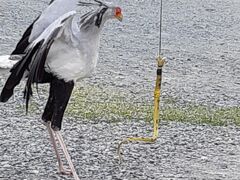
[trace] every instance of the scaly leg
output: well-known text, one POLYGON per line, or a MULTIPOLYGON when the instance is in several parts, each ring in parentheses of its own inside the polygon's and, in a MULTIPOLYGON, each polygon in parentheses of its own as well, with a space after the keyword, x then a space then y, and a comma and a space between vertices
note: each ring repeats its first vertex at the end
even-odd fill
POLYGON ((61 134, 60 131, 56 131, 54 132, 59 143, 62 149, 66 159, 67 159, 69 166, 71 170, 73 176, 75 180, 79 180, 79 178, 77 174, 73 164, 71 160, 71 158, 69 154, 65 144, 64 142, 61 134))
POLYGON ((61 159, 61 157, 57 148, 57 142, 56 142, 53 130, 51 128, 50 122, 47 122, 46 124, 48 132, 49 132, 50 136, 50 140, 53 146, 55 153, 56 154, 59 167, 59 172, 64 175, 72 175, 72 174, 71 170, 66 170, 63 165, 63 163, 61 159))

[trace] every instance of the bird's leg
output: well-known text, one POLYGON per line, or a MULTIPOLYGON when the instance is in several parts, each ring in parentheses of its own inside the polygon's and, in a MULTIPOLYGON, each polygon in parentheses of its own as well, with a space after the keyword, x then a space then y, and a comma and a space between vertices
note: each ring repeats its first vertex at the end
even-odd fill
POLYGON ((43 113, 42 118, 43 123, 46 125, 48 124, 49 126, 48 122, 51 122, 52 117, 53 113, 54 105, 54 86, 53 88, 52 83, 50 83, 49 97, 43 113))
POLYGON ((51 127, 53 131, 53 132, 56 136, 56 138, 60 145, 64 155, 68 163, 71 170, 73 176, 75 180, 79 180, 79 179, 69 154, 60 132, 61 129, 62 119, 66 108, 74 86, 74 84, 71 80, 71 82, 65 82, 64 80, 54 79, 51 84, 53 88, 54 97, 54 101, 53 102, 54 108, 51 121, 51 127))
POLYGON ((51 85, 53 89, 54 96, 53 107, 53 112, 51 120, 51 126, 54 131, 60 131, 61 129, 63 116, 69 100, 74 86, 74 81, 66 82, 64 80, 60 80, 56 78, 52 81, 51 85))
POLYGON ((58 150, 57 145, 57 144, 53 130, 51 128, 50 122, 48 122, 46 123, 47 129, 48 131, 50 136, 50 140, 53 146, 55 153, 56 154, 59 167, 59 171, 61 174, 68 175, 72 175, 72 171, 70 170, 66 170, 63 165, 63 163, 61 159, 61 157, 58 150))
POLYGON ((55 131, 56 137, 57 138, 62 149, 66 159, 68 163, 71 170, 73 176, 75 180, 79 180, 79 178, 77 174, 73 164, 71 160, 71 158, 69 154, 65 144, 64 142, 61 134, 60 131, 55 131))
POLYGON ((72 170, 66 170, 63 165, 60 154, 59 153, 57 144, 56 139, 61 147, 61 142, 53 130, 60 130, 61 128, 61 124, 63 115, 65 110, 70 96, 74 85, 72 81, 71 83, 66 83, 62 80, 59 80, 55 78, 51 81, 50 86, 49 97, 44 112, 42 116, 42 119, 47 128, 50 135, 50 139, 53 145, 54 150, 56 154, 58 163, 59 165, 59 170, 61 174, 69 175, 73 174, 72 170), (55 122, 54 129, 52 124, 54 121, 55 122))
POLYGON ((71 173, 71 171, 65 170, 63 164, 62 160, 57 147, 57 143, 55 137, 55 135, 51 127, 51 121, 53 113, 54 103, 54 93, 52 83, 50 83, 49 97, 45 108, 42 116, 43 124, 46 125, 48 131, 50 136, 50 142, 52 143, 55 154, 56 154, 59 167, 59 171, 61 174, 70 175, 71 173))
POLYGON ((51 128, 51 121, 53 113, 54 103, 53 105, 54 99, 54 93, 52 84, 50 83, 49 97, 46 105, 42 116, 43 124, 46 125, 48 131, 50 136, 50 142, 52 143, 55 154, 56 154, 59 168, 59 172, 62 174, 71 174, 71 172, 64 169, 62 160, 57 147, 57 143, 55 139, 55 136, 52 129, 51 128))

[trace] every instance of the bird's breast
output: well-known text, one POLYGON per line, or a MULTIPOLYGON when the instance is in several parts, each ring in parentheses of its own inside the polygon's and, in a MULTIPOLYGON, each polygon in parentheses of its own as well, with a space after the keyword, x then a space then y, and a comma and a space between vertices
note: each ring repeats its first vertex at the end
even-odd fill
POLYGON ((88 43, 83 43, 77 46, 57 40, 53 44, 49 52, 45 66, 46 70, 47 71, 52 73, 58 77, 58 78, 63 79, 66 81, 70 81, 72 80, 76 81, 83 78, 88 77, 95 71, 98 57, 98 47, 90 46, 89 47, 88 43))

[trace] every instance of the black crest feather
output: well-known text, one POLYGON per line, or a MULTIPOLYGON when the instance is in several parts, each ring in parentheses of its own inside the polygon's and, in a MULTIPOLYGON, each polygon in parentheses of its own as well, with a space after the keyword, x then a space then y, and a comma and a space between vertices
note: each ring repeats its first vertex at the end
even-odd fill
POLYGON ((102 2, 98 0, 94 0, 94 2, 85 2, 79 1, 78 4, 80 6, 102 6, 109 7, 107 5, 102 2))

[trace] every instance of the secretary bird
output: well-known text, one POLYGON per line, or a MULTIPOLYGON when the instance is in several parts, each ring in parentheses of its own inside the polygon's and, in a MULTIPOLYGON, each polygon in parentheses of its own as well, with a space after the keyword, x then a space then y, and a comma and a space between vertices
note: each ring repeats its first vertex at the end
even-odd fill
POLYGON ((19 84, 22 79, 26 79, 26 83, 24 91, 24 97, 26 100, 26 111, 28 111, 29 100, 32 95, 32 85, 42 83, 50 83, 49 97, 42 116, 42 121, 47 127, 57 158, 60 173, 68 175, 73 175, 74 179, 79 179, 67 150, 60 132, 62 125, 63 116, 73 89, 76 82, 91 75, 96 68, 97 63, 100 38, 100 34, 105 22, 110 19, 117 19, 121 22, 123 18, 120 7, 111 6, 97 0, 90 2, 82 2, 78 0, 52 0, 49 5, 42 13, 27 29, 18 43, 15 49, 11 54, 10 59, 19 59, 15 65, 11 68, 9 76, 2 90, 0 97, 0 102, 7 102, 14 92, 14 88, 19 84), (57 146, 59 142, 71 170, 65 170, 57 146), (77 8, 80 6, 85 7, 90 6, 93 10, 81 15, 77 8))

